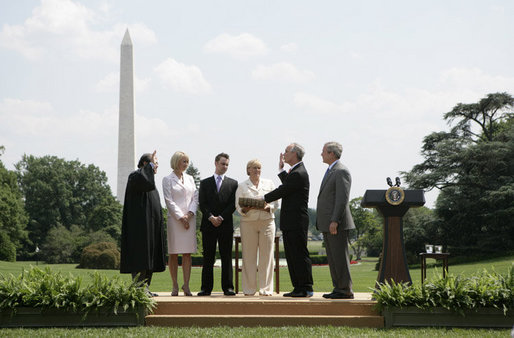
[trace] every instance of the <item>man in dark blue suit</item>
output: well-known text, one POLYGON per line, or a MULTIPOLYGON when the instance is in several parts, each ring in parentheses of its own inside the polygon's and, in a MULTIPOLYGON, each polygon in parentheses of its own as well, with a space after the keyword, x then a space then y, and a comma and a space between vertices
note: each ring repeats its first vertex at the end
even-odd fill
POLYGON ((309 184, 309 177, 302 160, 305 153, 304 148, 295 142, 286 147, 284 154, 280 154, 279 167, 281 171, 279 177, 283 184, 263 197, 267 203, 282 198, 282 202, 280 214, 280 226, 283 236, 283 240, 287 263, 290 276, 294 290, 283 295, 286 297, 311 297, 313 293, 312 265, 307 247, 307 238, 309 221, 308 210, 309 184), (283 170, 284 162, 291 166, 289 172, 283 170))
POLYGON ((225 153, 219 153, 215 159, 215 174, 201 181, 199 191, 199 203, 202 214, 202 220, 201 224, 203 252, 202 285, 198 296, 209 296, 213 288, 213 267, 215 262, 216 244, 218 245, 221 258, 222 270, 222 289, 225 296, 234 296, 232 257, 233 229, 233 219, 232 215, 235 210, 235 195, 238 185, 237 181, 225 176, 227 170, 229 165, 229 155, 225 153))

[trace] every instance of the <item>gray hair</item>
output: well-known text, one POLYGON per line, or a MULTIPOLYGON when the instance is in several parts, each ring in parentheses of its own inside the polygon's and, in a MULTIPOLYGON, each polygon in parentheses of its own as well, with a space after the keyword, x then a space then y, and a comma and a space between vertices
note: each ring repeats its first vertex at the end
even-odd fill
POLYGON ((305 154, 305 149, 300 145, 296 143, 295 143, 290 144, 294 147, 291 148, 291 152, 297 153, 296 154, 298 159, 300 162, 303 158, 305 154))
POLYGON ((337 142, 335 142, 331 141, 333 142, 328 142, 325 144, 327 152, 332 153, 334 154, 337 159, 340 159, 341 155, 343 151, 343 148, 341 144, 337 142))

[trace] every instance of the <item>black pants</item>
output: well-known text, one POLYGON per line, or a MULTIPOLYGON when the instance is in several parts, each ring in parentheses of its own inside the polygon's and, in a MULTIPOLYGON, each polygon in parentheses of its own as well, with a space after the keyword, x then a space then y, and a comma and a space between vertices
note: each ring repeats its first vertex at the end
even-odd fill
POLYGON ((234 288, 233 283, 232 251, 233 237, 233 229, 213 228, 215 229, 202 230, 203 257, 202 280, 201 290, 207 292, 212 292, 213 286, 213 267, 215 262, 216 252, 216 245, 218 244, 221 259, 222 271, 221 285, 223 291, 234 288))
POLYGON ((307 231, 299 230, 295 230, 293 231, 283 231, 283 240, 285 253, 289 272, 294 291, 313 291, 312 265, 307 246, 307 231))
POLYGON ((142 281, 148 286, 150 285, 153 273, 153 271, 149 270, 143 270, 145 271, 135 272, 131 272, 133 280, 142 281))

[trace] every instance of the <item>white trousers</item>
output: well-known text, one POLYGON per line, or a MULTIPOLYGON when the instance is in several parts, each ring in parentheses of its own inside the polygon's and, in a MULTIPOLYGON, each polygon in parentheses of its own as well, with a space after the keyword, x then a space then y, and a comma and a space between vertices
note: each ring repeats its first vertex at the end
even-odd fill
POLYGON ((242 287, 244 294, 253 295, 257 290, 257 272, 258 276, 259 294, 264 295, 273 293, 273 271, 274 267, 273 260, 273 255, 275 232, 275 226, 274 219, 270 219, 251 221, 245 221, 241 218, 240 228, 242 248, 242 257, 243 261, 242 272, 242 287))

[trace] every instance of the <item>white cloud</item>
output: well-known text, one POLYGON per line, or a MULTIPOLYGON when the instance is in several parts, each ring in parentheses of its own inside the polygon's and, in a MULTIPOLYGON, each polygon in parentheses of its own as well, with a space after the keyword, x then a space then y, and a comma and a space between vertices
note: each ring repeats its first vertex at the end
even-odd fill
POLYGON ((344 113, 350 111, 350 104, 338 104, 326 99, 321 98, 315 95, 310 94, 303 92, 299 92, 294 95, 293 101, 296 106, 315 113, 344 113))
MULTIPOLYGON (((113 72, 107 75, 96 84, 95 87, 96 91, 101 92, 111 93, 115 92, 119 92, 119 73, 113 72)), ((142 92, 146 90, 149 86, 151 80, 148 78, 141 79, 136 76, 135 75, 134 80, 135 92, 142 92)))
POLYGON ((4 24, 0 33, 0 46, 18 52, 28 59, 36 60, 46 55, 62 55, 67 56, 71 55, 85 59, 96 59, 112 61, 119 61, 119 45, 127 27, 136 42, 143 44, 151 44, 156 42, 155 33, 143 24, 136 24, 130 25, 118 24, 108 30, 95 30, 94 26, 101 22, 101 15, 79 3, 68 0, 41 0, 41 4, 32 11, 32 15, 20 25, 14 25, 4 24))
POLYGON ((299 46, 295 43, 291 42, 292 43, 288 43, 281 46, 280 49, 281 51, 290 53, 295 52, 297 51, 298 47, 299 46))
POLYGON ((301 83, 306 83, 314 78, 314 73, 310 71, 306 70, 300 70, 290 63, 283 62, 281 63, 276 63, 269 66, 260 65, 252 71, 252 78, 259 80, 267 80, 284 82, 301 83))
MULTIPOLYGON (((450 89, 456 91, 462 91, 464 87, 466 91, 463 95, 467 96, 463 99, 475 99, 477 93, 479 93, 482 97, 489 93, 506 91, 511 93, 514 92, 514 78, 511 78, 499 75, 491 75, 478 68, 464 68, 454 67, 441 73, 441 84, 450 89)), ((462 99, 461 100, 457 102, 462 102, 462 99)))
POLYGON ((293 101, 296 106, 312 113, 345 113, 367 115, 376 122, 381 121, 385 123, 390 120, 397 124, 401 119, 402 123, 410 122, 417 124, 421 119, 427 123, 439 123, 442 119, 442 115, 451 110, 458 102, 467 103, 477 102, 489 93, 498 92, 514 92, 514 78, 491 75, 477 68, 452 68, 441 72, 438 85, 432 90, 420 88, 394 89, 389 88, 379 80, 375 80, 359 95, 350 100, 344 100, 337 102, 308 93, 299 92, 294 95, 293 101))
POLYGON ((225 33, 207 42, 204 47, 204 51, 208 53, 214 53, 225 54, 235 58, 246 58, 254 56, 268 55, 268 48, 262 40, 248 33, 243 33, 236 36, 225 33))
POLYGON ((165 86, 177 91, 192 94, 197 94, 206 93, 211 91, 211 86, 204 78, 201 70, 196 65, 188 65, 178 62, 172 58, 168 58, 156 67, 154 69, 165 86))
POLYGON ((108 111, 100 113, 82 110, 74 114, 61 116, 57 114, 52 105, 47 102, 41 102, 29 100, 23 100, 6 98, 0 104, 0 116, 3 122, 0 130, 4 129, 3 132, 14 134, 23 135, 24 138, 28 137, 55 138, 65 141, 67 137, 84 137, 87 144, 87 139, 99 134, 107 135, 117 128, 117 111, 108 111))
POLYGON ((54 107, 49 103, 30 100, 24 100, 5 98, 0 104, 0 115, 2 122, 0 129, 2 134, 17 133, 25 135, 32 135, 38 133, 40 129, 49 128, 52 122, 48 117, 54 113, 54 107))

